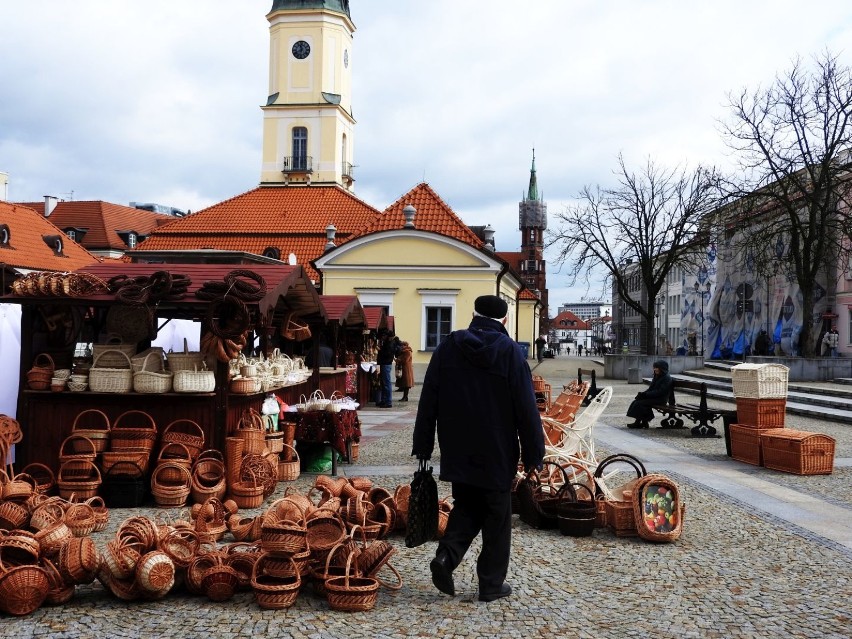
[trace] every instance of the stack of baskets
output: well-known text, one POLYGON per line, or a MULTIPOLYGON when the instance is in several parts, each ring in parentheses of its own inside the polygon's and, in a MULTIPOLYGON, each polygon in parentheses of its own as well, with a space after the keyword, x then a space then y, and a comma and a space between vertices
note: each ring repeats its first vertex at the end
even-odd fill
POLYGON ((40 353, 34 359, 32 368, 27 373, 27 384, 30 389, 35 390, 46 390, 50 387, 55 367, 53 359, 46 353, 40 353))
POLYGON ((737 408, 737 423, 729 426, 730 455, 735 459, 754 465, 763 465, 763 457, 760 442, 760 430, 783 428, 785 424, 786 403, 789 369, 785 366, 777 364, 741 364, 731 368, 733 391, 737 408))
POLYGON ((125 474, 134 466, 138 467, 141 476, 147 474, 151 456, 157 437, 157 429, 153 418, 147 413, 137 410, 131 410, 123 413, 115 420, 110 431, 109 450, 102 452, 102 467, 104 474, 110 474, 112 467, 120 462, 124 462, 123 473, 125 474))

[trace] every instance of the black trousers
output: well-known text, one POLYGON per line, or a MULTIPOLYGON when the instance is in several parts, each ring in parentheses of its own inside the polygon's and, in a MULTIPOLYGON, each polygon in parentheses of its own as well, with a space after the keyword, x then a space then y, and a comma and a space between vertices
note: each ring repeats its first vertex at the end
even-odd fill
POLYGON ((511 510, 511 493, 507 491, 495 491, 453 481, 452 488, 453 503, 444 537, 439 542, 437 552, 447 554, 453 569, 459 565, 474 539, 481 531, 482 537, 482 549, 477 560, 477 571, 480 592, 493 592, 498 590, 505 580, 510 560, 512 515, 511 510))

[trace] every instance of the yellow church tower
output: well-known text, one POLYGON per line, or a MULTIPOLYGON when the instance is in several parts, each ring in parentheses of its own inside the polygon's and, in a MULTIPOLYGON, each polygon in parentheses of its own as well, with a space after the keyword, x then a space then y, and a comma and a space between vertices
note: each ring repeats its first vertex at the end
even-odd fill
POLYGON ((351 190, 353 186, 353 137, 355 121, 352 115, 351 91, 352 83, 352 45, 355 28, 351 18, 348 0, 275 0, 267 17, 270 24, 269 95, 263 110, 263 141, 261 185, 304 184, 337 184, 351 190))

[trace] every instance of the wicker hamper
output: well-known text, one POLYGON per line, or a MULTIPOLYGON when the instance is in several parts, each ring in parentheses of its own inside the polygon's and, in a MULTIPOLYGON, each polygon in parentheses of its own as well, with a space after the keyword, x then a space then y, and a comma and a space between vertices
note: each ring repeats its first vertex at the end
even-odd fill
POLYGON ((758 429, 750 426, 746 426, 739 424, 730 424, 731 457, 739 461, 759 466, 763 466, 763 461, 760 442, 760 433, 769 430, 781 430, 779 429, 758 429))
POLYGON ((756 428, 783 428, 785 423, 786 399, 760 399, 736 398, 737 414, 737 423, 741 426, 756 428))
POLYGON ((778 399, 787 397, 787 391, 789 371, 788 367, 778 364, 749 364, 736 365, 731 368, 733 392, 735 398, 765 399, 770 398, 778 399))
POLYGON ((772 429, 759 432, 763 458, 763 465, 767 468, 802 475, 832 474, 835 449, 835 440, 831 437, 823 434, 789 429, 772 429))

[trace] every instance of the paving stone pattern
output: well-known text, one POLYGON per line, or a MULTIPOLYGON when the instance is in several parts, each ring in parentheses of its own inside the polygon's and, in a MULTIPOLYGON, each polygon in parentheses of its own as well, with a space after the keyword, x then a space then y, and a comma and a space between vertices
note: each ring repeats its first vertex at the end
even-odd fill
MULTIPOLYGON (((527 638, 536 637, 773 638, 852 637, 852 553, 849 546, 832 541, 783 516, 751 506, 733 490, 722 492, 699 484, 690 476, 689 458, 718 466, 727 474, 745 479, 756 476, 790 490, 790 494, 837 505, 846 516, 838 525, 850 526, 852 475, 849 464, 850 428, 795 417, 798 428, 828 433, 838 439, 838 458, 833 476, 799 477, 742 464, 725 457, 723 439, 693 439, 681 431, 640 431, 625 441, 625 408, 639 387, 615 382, 615 395, 601 422, 600 455, 632 447, 606 441, 646 443, 648 437, 668 447, 673 463, 655 460, 654 472, 667 472, 679 483, 686 506, 684 533, 675 544, 651 544, 635 538, 619 538, 607 530, 596 530, 592 537, 576 539, 560 535, 558 531, 535 531, 515 518, 510 580, 513 596, 487 605, 476 600, 475 558, 479 547, 478 539, 455 574, 457 597, 446 597, 432 587, 428 567, 436 544, 406 550, 400 534, 390 538, 397 551, 390 561, 401 573, 404 587, 396 592, 382 590, 375 610, 364 613, 333 612, 307 588, 289 611, 264 611, 256 606, 250 593, 241 593, 227 603, 214 603, 202 598, 179 593, 157 602, 124 603, 107 594, 98 583, 78 589, 74 600, 60 607, 45 607, 25 618, 5 618, 1 621, 5 637, 215 637, 220 639, 263 637, 378 639, 404 637, 527 638)), ((414 387, 411 402, 388 410, 367 407, 362 411, 365 439, 358 464, 339 467, 348 476, 365 474, 389 490, 411 478, 411 435, 418 388, 414 387)), ((557 358, 540 365, 538 371, 559 389, 582 360, 557 358)), ((177 516, 178 511, 149 508, 113 512, 110 528, 94 537, 102 546, 126 515, 177 516)), ((295 483, 279 485, 275 498, 289 487, 306 492, 315 477, 303 474, 295 483)), ((440 483, 442 497, 449 487, 440 483)))

